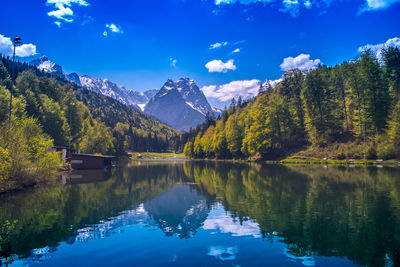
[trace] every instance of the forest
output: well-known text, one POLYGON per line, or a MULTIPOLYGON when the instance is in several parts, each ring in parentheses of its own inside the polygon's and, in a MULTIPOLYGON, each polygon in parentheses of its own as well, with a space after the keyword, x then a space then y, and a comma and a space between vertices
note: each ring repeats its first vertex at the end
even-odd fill
POLYGON ((24 63, 16 62, 15 67, 15 80, 13 84, 11 76, 12 62, 9 57, 1 57, 0 66, 0 192, 37 183, 57 173, 63 164, 58 153, 50 152, 54 146, 62 146, 69 147, 82 153, 96 153, 120 156, 125 154, 128 150, 141 152, 145 151, 160 152, 173 149, 179 145, 180 133, 172 128, 121 103, 111 98, 94 93, 59 78, 50 76, 24 63), (9 125, 10 88, 12 88, 13 99, 12 106, 12 123, 9 125))
POLYGON ((369 159, 393 159, 400 156, 400 49, 396 47, 386 47, 378 54, 379 58, 370 50, 365 51, 356 59, 331 67, 320 65, 315 69, 305 72, 295 69, 287 71, 282 77, 282 81, 273 88, 267 83, 260 87, 258 95, 248 101, 234 100, 218 120, 209 119, 200 127, 188 133, 184 151, 187 157, 196 158, 238 159, 242 158, 265 159, 278 159, 294 155, 338 159, 361 159, 365 156, 369 159))

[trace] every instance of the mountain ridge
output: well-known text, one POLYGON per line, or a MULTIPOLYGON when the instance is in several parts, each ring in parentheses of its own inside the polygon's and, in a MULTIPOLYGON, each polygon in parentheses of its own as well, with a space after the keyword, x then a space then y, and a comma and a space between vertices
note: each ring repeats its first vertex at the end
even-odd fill
POLYGON ((29 64, 34 65, 38 69, 48 74, 56 75, 61 78, 67 79, 69 81, 74 83, 79 86, 85 87, 89 90, 99 93, 103 95, 111 97, 126 105, 134 107, 137 111, 143 111, 138 105, 146 103, 155 95, 154 88, 143 92, 139 92, 127 89, 123 86, 117 84, 113 82, 106 78, 96 78, 85 74, 83 75, 79 75, 75 72, 68 74, 65 73, 61 65, 59 65, 53 62, 46 56, 42 56, 29 62, 29 64))
POLYGON ((61 66, 53 62, 46 56, 42 56, 29 62, 36 67, 36 68, 48 74, 52 74, 65 79, 77 85, 102 95, 110 97, 141 112, 148 114, 166 123, 179 130, 186 131, 204 122, 207 114, 213 114, 217 116, 221 114, 222 110, 211 106, 204 94, 196 84, 193 79, 187 78, 181 78, 175 82, 169 79, 160 90, 152 89, 140 92, 126 89, 124 86, 117 84, 105 78, 95 78, 88 75, 79 75, 75 72, 66 74, 61 66), (168 98, 170 102, 164 100, 160 100, 161 94, 167 94, 168 89, 178 91, 173 93, 174 97, 170 94, 168 98), (171 118, 171 111, 173 109, 176 114, 172 115, 179 122, 175 122, 164 116, 168 114, 171 118), (162 108, 159 104, 155 105, 155 101, 160 101, 169 108, 162 108), (145 108, 151 102, 153 107, 145 108), (178 109, 170 107, 177 104, 178 109), (183 116, 177 116, 180 112, 183 116), (150 100, 157 96, 153 101, 150 100))

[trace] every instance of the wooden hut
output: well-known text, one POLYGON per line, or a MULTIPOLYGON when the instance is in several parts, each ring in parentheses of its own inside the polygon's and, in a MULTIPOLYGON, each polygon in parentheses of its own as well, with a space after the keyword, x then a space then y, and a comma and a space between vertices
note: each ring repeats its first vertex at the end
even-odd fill
POLYGON ((72 165, 70 166, 74 169, 101 169, 110 168, 112 167, 112 163, 116 157, 112 156, 105 155, 83 154, 72 154, 68 157, 67 161, 72 165))

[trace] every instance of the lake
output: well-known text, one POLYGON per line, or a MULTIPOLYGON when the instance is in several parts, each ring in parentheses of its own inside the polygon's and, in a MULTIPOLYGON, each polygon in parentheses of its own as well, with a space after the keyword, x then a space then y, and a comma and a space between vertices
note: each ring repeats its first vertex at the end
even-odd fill
POLYGON ((106 171, 76 171, 63 177, 60 182, 17 193, 0 196, 0 239, 2 264, 16 266, 179 266, 393 266, 400 264, 400 167, 357 167, 289 166, 212 162, 170 161, 134 161, 125 166, 106 171))

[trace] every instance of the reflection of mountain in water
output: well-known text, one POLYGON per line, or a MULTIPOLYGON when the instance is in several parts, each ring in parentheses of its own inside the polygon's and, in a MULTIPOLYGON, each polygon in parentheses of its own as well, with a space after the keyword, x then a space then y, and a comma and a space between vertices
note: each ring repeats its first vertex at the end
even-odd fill
POLYGON ((148 215, 152 217, 157 225, 162 229, 167 236, 171 236, 176 233, 179 238, 188 238, 194 235, 199 227, 201 227, 208 215, 210 209, 207 205, 205 196, 201 195, 189 185, 185 184, 181 184, 151 200, 144 203, 144 207, 148 214, 148 215))
POLYGON ((140 204, 136 209, 124 211, 119 215, 108 220, 101 221, 97 224, 91 225, 78 230, 77 231, 77 235, 73 241, 77 241, 82 242, 87 241, 92 239, 96 239, 103 238, 109 236, 113 233, 119 232, 124 226, 138 224, 143 224, 149 226, 154 225, 151 220, 147 215, 146 211, 143 208, 143 204, 140 204))

